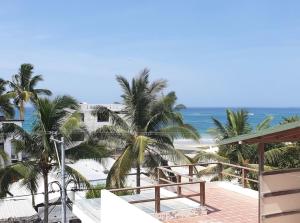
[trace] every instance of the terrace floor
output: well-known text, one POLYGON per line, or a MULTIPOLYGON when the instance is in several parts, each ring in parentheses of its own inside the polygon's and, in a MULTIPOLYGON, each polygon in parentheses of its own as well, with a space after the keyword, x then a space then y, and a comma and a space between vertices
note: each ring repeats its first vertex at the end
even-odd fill
MULTIPOLYGON (((164 223, 258 223, 258 199, 255 195, 255 192, 251 194, 251 191, 243 188, 238 192, 222 186, 216 182, 206 182, 206 203, 209 209, 208 214, 194 217, 190 217, 167 221, 164 223), (250 191, 250 197, 248 194, 250 191), (245 192, 247 193, 240 193, 245 192)), ((199 191, 197 185, 189 185, 187 189, 194 191, 199 191)), ((183 193, 186 194, 193 193, 183 189, 183 193)), ((199 197, 193 198, 199 200, 199 197)), ((240 188, 237 186, 233 186, 233 187, 240 188)))

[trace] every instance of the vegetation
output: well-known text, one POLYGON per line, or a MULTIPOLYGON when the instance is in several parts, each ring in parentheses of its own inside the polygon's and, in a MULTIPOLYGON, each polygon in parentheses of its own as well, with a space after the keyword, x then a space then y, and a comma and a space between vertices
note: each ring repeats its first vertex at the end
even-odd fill
MULTIPOLYGON (((210 130, 211 134, 219 141, 225 139, 249 133, 254 131, 250 125, 248 121, 249 117, 249 113, 244 109, 238 110, 236 112, 229 109, 226 110, 227 123, 225 124, 221 123, 218 119, 212 118, 215 126, 215 128, 210 130)), ((221 146, 218 153, 216 155, 212 154, 208 154, 204 152, 200 151, 195 158, 198 162, 199 161, 207 159, 210 160, 212 159, 226 161, 237 164, 243 165, 247 165, 251 163, 255 163, 258 159, 255 146, 249 145, 229 145, 227 146, 221 146)), ((260 130, 264 129, 269 128, 272 117, 267 117, 260 123, 256 126, 255 130, 260 130)))
MULTIPOLYGON (((6 88, 7 82, 0 78, 0 116, 1 114, 8 118, 12 118, 14 115, 14 108, 13 104, 11 104, 10 100, 12 96, 12 95, 6 92, 6 88)), ((0 168, 4 165, 7 159, 7 155, 4 151, 4 148, 2 148, 1 149, 2 145, 0 145, 0 168)), ((2 133, 2 129, 0 126, 0 134, 2 133)))
MULTIPOLYGON (((300 168, 300 142, 294 142, 292 143, 283 143, 267 145, 267 146, 266 150, 271 151, 268 153, 273 153, 273 159, 267 159, 267 163, 272 166, 276 168, 282 169, 287 168, 300 168)), ((296 116, 283 117, 283 121, 279 124, 285 124, 300 121, 300 117, 296 115, 296 116)))
MULTIPOLYGON (((140 186, 141 168, 145 168, 150 175, 154 174, 155 167, 162 165, 168 165, 168 161, 181 162, 187 162, 222 161, 257 168, 258 157, 256 145, 235 145, 221 146, 217 153, 209 153, 201 151, 193 158, 189 158, 174 148, 173 141, 177 138, 184 138, 199 140, 200 136, 194 128, 184 122, 180 109, 186 109, 184 105, 176 103, 177 99, 175 92, 164 94, 167 84, 165 80, 149 81, 149 71, 145 69, 136 77, 129 81, 121 75, 116 78, 122 90, 122 103, 124 107, 121 114, 100 106, 94 109, 93 114, 104 120, 109 118, 112 125, 106 125, 91 133, 87 131, 80 121, 79 106, 76 100, 69 96, 59 96, 53 99, 40 96, 52 94, 50 90, 37 88, 37 84, 43 80, 42 75, 33 75, 34 67, 30 64, 22 64, 17 75, 13 75, 11 82, 0 79, 0 113, 9 118, 15 117, 14 106, 19 110, 20 119, 24 119, 25 104, 30 101, 36 109, 36 120, 32 132, 27 132, 23 129, 13 124, 3 124, 0 128, 0 133, 4 138, 13 136, 13 141, 16 151, 26 154, 29 158, 17 163, 6 165, 7 155, 0 147, 0 197, 6 196, 12 183, 18 181, 32 194, 32 205, 35 206, 34 194, 37 192, 39 179, 43 179, 44 195, 44 222, 48 222, 49 188, 48 176, 51 172, 59 173, 59 154, 50 136, 65 137, 66 157, 72 161, 85 158, 99 160, 110 155, 112 150, 107 149, 118 148, 119 156, 108 173, 106 185, 97 185, 93 188, 82 175, 70 167, 66 165, 67 178, 78 184, 91 188, 86 194, 87 199, 101 197, 101 189, 108 188, 119 188, 126 186, 126 176, 130 173, 132 168, 136 168, 136 187, 140 186), (84 141, 79 140, 83 134, 84 141)), ((212 117, 215 127, 211 132, 217 140, 221 140, 264 129, 269 128, 273 117, 267 117, 253 129, 248 122, 249 113, 242 109, 235 111, 228 109, 226 113, 227 120, 225 124, 212 117)), ((267 144, 265 156, 267 168, 289 168, 300 167, 300 142, 284 144, 267 144)), ((214 175, 213 181, 218 179, 219 166, 213 165, 198 173, 214 175)), ((281 124, 300 121, 300 116, 284 117, 281 124)), ((233 174, 238 170, 230 167, 223 170, 233 174)), ((132 190, 116 193, 122 195, 133 194, 132 190)), ((249 172, 247 177, 258 177, 249 172)))
MULTIPOLYGON (((270 123, 273 117, 267 117, 253 129, 248 121, 249 117, 249 114, 246 110, 242 109, 235 111, 228 109, 227 108, 226 113, 227 120, 226 124, 221 123, 218 119, 212 118, 215 128, 210 130, 211 134, 215 137, 217 141, 241 135, 250 133, 256 130, 261 130, 270 127, 270 123)), ((214 161, 219 161, 231 163, 255 168, 258 166, 256 165, 258 158, 257 153, 255 145, 239 144, 237 145, 232 145, 220 146, 218 153, 208 153, 204 151, 199 151, 197 155, 192 159, 193 162, 214 161)), ((206 175, 211 175, 213 176, 212 180, 220 180, 218 174, 221 170, 219 165, 210 165, 209 167, 199 172, 199 174, 206 175)), ((235 168, 231 167, 224 167, 223 171, 233 175, 240 171, 235 168)), ((231 179, 233 178, 227 175, 223 178, 231 179)), ((265 156, 268 156, 267 152, 265 156)), ((251 173, 247 173, 250 175, 251 173)))
MULTIPOLYGON (((101 184, 97 184, 99 185, 94 186, 89 190, 88 191, 85 196, 88 199, 96 198, 100 198, 101 196, 101 191, 102 189, 106 189, 106 185, 101 184)), ((127 190, 123 191, 119 191, 114 193, 119 196, 132 195, 133 193, 133 191, 131 190, 127 190)))
POLYGON ((0 115, 1 113, 6 117, 10 118, 14 117, 14 115, 15 113, 13 104, 10 101, 10 100, 12 97, 12 95, 8 93, 6 93, 6 88, 7 82, 0 78, 0 115))
MULTIPOLYGON (((218 119, 212 118, 215 125, 215 128, 210 131, 218 141, 229 138, 258 131, 264 129, 269 128, 272 117, 267 117, 253 129, 248 122, 249 115, 247 111, 242 109, 241 110, 233 111, 228 109, 226 112, 227 120, 226 124, 221 123, 218 119)), ((257 168, 258 158, 257 149, 256 145, 239 144, 237 145, 232 145, 220 146, 219 151, 215 154, 201 151, 191 160, 192 162, 215 161, 221 161, 250 167, 257 168)), ((300 143, 288 143, 290 144, 279 143, 275 144, 266 144, 265 155, 266 164, 265 169, 280 168, 293 168, 300 167, 300 143)), ((206 174, 215 176, 211 180, 219 180, 219 175, 216 174, 220 171, 220 166, 212 165, 207 168, 198 174, 206 174)), ((284 124, 300 120, 298 116, 293 116, 291 117, 284 117, 282 122, 279 124, 284 124)), ((231 167, 227 167, 223 171, 232 174, 236 174, 239 170, 231 167)), ((256 174, 249 172, 247 177, 253 178, 257 178, 256 174)), ((253 189, 257 186, 249 182, 249 184, 253 189)), ((232 177, 224 176, 228 179, 232 179, 232 177)))
POLYGON ((18 74, 13 75, 11 81, 9 81, 9 84, 14 95, 14 102, 19 111, 19 115, 21 120, 24 120, 25 105, 28 101, 33 100, 37 98, 37 96, 44 95, 50 95, 52 94, 50 90, 46 89, 37 89, 36 86, 39 82, 43 80, 42 75, 37 75, 33 76, 33 69, 34 69, 33 65, 29 64, 22 64, 20 67, 18 74))
POLYGON ((99 184, 95 186, 92 186, 90 190, 89 189, 85 196, 88 199, 96 198, 100 198, 101 196, 101 190, 106 188, 106 185, 100 184, 99 184))
POLYGON ((125 186, 126 175, 130 172, 131 168, 135 167, 137 172, 136 179, 136 187, 140 186, 140 178, 141 166, 148 167, 151 174, 156 166, 167 164, 167 159, 172 160, 180 160, 185 159, 184 155, 175 149, 173 145, 173 140, 178 137, 187 138, 198 140, 199 136, 196 130, 192 127, 184 123, 181 115, 176 108, 176 96, 174 92, 168 94, 163 96, 162 92, 166 87, 166 81, 162 80, 158 80, 153 82, 149 82, 149 70, 143 70, 138 77, 132 79, 131 84, 123 76, 117 76, 117 80, 121 87, 123 92, 122 97, 124 106, 123 115, 120 116, 104 107, 97 107, 94 112, 95 115, 104 115, 108 113, 113 124, 109 126, 104 126, 98 129, 94 134, 99 140, 103 141, 109 146, 113 146, 123 150, 110 170, 107 179, 107 187, 112 188, 125 186))
MULTIPOLYGON (((35 98, 34 103, 37 119, 32 132, 30 134, 18 126, 11 124, 4 125, 5 134, 13 134, 15 138, 14 143, 17 152, 23 152, 29 155, 30 159, 7 166, 0 170, 0 195, 5 195, 9 189, 9 185, 21 178, 22 184, 28 188, 32 194, 36 193, 39 179, 42 176, 44 184, 44 215, 45 217, 44 222, 48 222, 48 205, 49 201, 48 182, 48 176, 50 172, 59 172, 59 161, 54 144, 50 139, 53 134, 64 137, 66 149, 66 157, 74 159, 79 158, 83 159, 88 158, 99 159, 103 157, 104 151, 104 147, 100 146, 93 140, 89 139, 78 145, 71 141, 70 137, 73 132, 80 130, 80 117, 77 111, 78 107, 77 101, 71 97, 67 96, 60 96, 52 100, 45 98, 35 98), (80 151, 80 157, 77 155, 80 151)), ((81 174, 66 165, 66 170, 68 177, 74 179, 77 183, 84 182, 89 188, 89 184, 81 174)))

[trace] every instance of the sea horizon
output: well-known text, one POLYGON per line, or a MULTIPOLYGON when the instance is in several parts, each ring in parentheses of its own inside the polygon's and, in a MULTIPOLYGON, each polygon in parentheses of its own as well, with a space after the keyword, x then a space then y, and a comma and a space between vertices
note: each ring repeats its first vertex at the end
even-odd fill
MULTIPOLYGON (((212 143, 212 136, 208 132, 208 130, 214 127, 212 117, 216 118, 223 123, 226 123, 226 109, 230 108, 234 110, 242 108, 247 110, 249 113, 249 122, 253 129, 258 124, 264 119, 269 116, 273 117, 271 124, 272 127, 280 123, 284 117, 296 115, 300 115, 300 107, 188 107, 185 109, 181 110, 184 120, 188 124, 190 124, 197 129, 201 136, 201 141, 204 143, 212 143)), ((25 120, 23 126, 27 131, 31 131, 34 123, 34 108, 27 106, 25 110, 25 120)), ((18 117, 18 112, 16 112, 16 117, 18 117)))

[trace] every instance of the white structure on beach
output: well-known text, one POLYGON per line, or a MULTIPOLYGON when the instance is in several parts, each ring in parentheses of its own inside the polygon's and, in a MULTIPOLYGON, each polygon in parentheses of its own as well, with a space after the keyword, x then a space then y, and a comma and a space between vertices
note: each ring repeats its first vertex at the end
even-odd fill
MULTIPOLYGON (((8 158, 6 162, 8 164, 22 160, 22 153, 16 153, 13 145, 12 142, 13 137, 9 137, 5 138, 2 134, 0 137, 0 149, 4 150, 7 155, 8 158)), ((2 116, 0 116, 0 128, 2 128, 3 124, 8 124, 12 123, 18 125, 18 126, 22 126, 23 120, 7 120, 2 116)), ((3 161, 4 160, 0 160, 0 165, 3 161)))
POLYGON ((109 125, 111 124, 111 120, 109 119, 109 115, 105 116, 97 116, 92 115, 92 111, 98 106, 102 106, 107 108, 119 114, 122 114, 122 111, 124 107, 124 105, 120 104, 94 104, 80 103, 81 118, 83 122, 89 131, 94 131, 100 127, 105 125, 109 125))

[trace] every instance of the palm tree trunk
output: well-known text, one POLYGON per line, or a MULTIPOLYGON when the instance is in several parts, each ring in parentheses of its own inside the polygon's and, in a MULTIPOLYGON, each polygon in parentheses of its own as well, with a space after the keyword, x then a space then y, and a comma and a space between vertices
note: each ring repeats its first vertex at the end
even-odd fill
MULTIPOLYGON (((140 187, 140 165, 141 164, 137 163, 136 170, 136 187, 140 187)), ((138 189, 136 190, 137 194, 140 194, 140 189, 138 189)))
POLYGON ((33 191, 31 191, 32 201, 32 205, 34 209, 35 206, 35 197, 33 191))
POLYGON ((48 209, 49 203, 48 205, 49 200, 48 187, 48 175, 47 171, 45 171, 43 172, 44 184, 44 223, 48 223, 48 209))
POLYGON ((20 101, 19 110, 19 116, 20 120, 24 120, 24 101, 22 100, 20 101))

